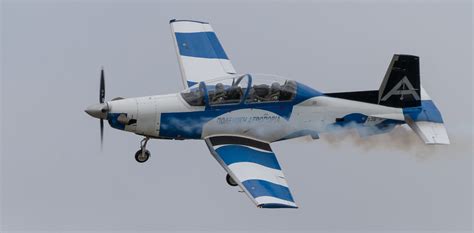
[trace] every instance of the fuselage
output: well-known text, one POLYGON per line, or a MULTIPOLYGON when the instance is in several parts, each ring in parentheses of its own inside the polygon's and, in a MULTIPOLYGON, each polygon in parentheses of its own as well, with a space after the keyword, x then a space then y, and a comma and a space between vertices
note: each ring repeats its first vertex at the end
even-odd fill
POLYGON ((211 135, 237 135, 256 139, 262 141, 271 142, 309 135, 313 138, 317 138, 320 133, 336 130, 352 128, 367 130, 370 134, 387 132, 395 125, 404 123, 402 109, 326 96, 322 93, 300 83, 296 83, 296 91, 291 100, 281 101, 255 102, 247 101, 248 91, 240 101, 233 103, 212 105, 208 99, 203 106, 193 106, 187 102, 182 93, 121 99, 107 102, 109 109, 107 116, 109 124, 114 128, 131 132, 151 138, 166 139, 203 139, 211 135))

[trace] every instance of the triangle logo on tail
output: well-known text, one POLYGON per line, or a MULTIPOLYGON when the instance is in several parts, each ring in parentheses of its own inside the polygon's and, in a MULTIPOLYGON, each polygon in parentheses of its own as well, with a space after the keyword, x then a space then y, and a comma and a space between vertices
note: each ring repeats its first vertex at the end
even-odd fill
POLYGON ((400 96, 400 100, 403 100, 405 95, 412 95, 415 100, 420 100, 420 97, 416 91, 418 89, 415 89, 408 79, 407 76, 404 76, 386 95, 382 97, 381 101, 385 101, 394 95, 398 95, 400 96))

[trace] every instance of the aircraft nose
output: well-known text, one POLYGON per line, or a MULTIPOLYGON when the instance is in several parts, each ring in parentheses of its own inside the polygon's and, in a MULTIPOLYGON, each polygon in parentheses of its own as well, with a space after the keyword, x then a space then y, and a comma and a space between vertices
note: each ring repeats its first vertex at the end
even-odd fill
POLYGON ((107 104, 95 104, 86 108, 85 112, 94 118, 105 119, 107 118, 108 106, 107 104))

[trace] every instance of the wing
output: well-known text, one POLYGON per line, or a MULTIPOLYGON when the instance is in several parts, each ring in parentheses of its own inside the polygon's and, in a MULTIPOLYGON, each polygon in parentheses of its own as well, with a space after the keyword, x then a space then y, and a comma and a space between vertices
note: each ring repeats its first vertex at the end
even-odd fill
POLYGON ((255 203, 258 207, 265 208, 297 208, 292 196, 286 180, 276 157, 269 144, 262 142, 246 138, 233 136, 216 136, 205 139, 212 154, 221 165, 232 178, 255 203))
POLYGON ((174 40, 182 77, 183 83, 186 88, 199 82, 236 73, 230 61, 218 39, 210 24, 203 22, 184 20, 171 20, 170 24, 174 40))

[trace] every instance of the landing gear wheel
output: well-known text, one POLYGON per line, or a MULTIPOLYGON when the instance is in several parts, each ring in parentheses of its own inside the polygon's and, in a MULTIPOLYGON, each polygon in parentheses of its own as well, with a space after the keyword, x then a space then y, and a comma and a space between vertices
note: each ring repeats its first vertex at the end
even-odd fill
POLYGON ((149 158, 151 154, 146 148, 147 143, 149 139, 150 138, 146 137, 145 138, 141 140, 140 145, 140 150, 138 150, 135 154, 135 159, 138 163, 142 163, 146 162, 149 158))
POLYGON ((151 154, 148 150, 145 150, 143 154, 141 149, 139 150, 135 153, 135 159, 138 163, 142 163, 146 162, 149 158, 151 154))
POLYGON ((231 186, 236 186, 238 185, 228 173, 226 176, 226 182, 231 186))

